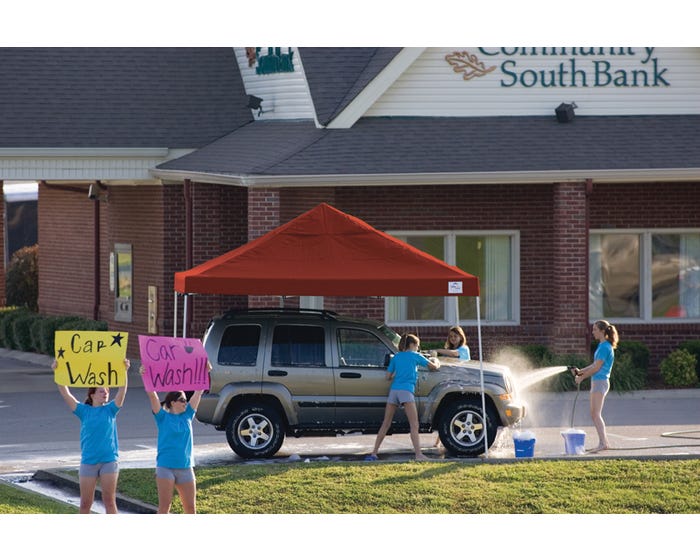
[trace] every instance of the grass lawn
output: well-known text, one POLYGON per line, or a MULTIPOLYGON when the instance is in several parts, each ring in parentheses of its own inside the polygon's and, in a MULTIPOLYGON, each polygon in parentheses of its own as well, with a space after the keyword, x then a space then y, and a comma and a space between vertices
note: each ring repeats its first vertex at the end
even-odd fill
POLYGON ((78 509, 76 507, 62 503, 53 499, 45 497, 30 491, 22 489, 0 481, 0 514, 60 514, 77 513, 78 509))
MULTIPOLYGON (((554 461, 527 461, 494 464, 454 462, 307 463, 242 465, 196 469, 198 492, 198 512, 212 514, 556 514, 700 514, 700 460, 642 461, 632 460, 554 461)), ((152 469, 130 469, 120 472, 119 492, 149 503, 158 503, 152 469)), ((173 500, 173 512, 181 512, 178 498, 173 500)))

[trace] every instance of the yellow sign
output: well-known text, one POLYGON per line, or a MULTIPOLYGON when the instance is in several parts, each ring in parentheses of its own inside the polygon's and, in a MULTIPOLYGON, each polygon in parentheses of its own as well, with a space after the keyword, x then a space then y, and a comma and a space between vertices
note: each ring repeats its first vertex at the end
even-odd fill
POLYGON ((57 365, 55 371, 55 382, 60 385, 78 387, 116 387, 125 385, 127 372, 124 363, 126 356, 128 333, 101 331, 55 331, 55 357, 57 365))

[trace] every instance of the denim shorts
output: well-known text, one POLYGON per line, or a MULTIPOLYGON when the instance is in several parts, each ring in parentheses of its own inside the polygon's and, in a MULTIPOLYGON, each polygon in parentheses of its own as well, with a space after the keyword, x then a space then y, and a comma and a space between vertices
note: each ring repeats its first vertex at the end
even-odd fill
POLYGON ((178 468, 156 467, 156 478, 166 479, 175 481, 175 484, 181 484, 191 482, 195 480, 195 476, 193 468, 178 468))
POLYGON ((603 379, 599 380, 591 379, 591 385, 590 392, 597 392, 601 393, 605 395, 609 392, 610 386, 610 381, 607 379, 603 379))
POLYGON ((414 394, 410 391, 406 390, 390 390, 387 403, 399 406, 407 402, 415 402, 414 394))
POLYGON ((108 462, 93 464, 89 464, 81 463, 79 469, 79 476, 95 478, 105 474, 111 474, 120 472, 117 460, 112 462, 108 462))

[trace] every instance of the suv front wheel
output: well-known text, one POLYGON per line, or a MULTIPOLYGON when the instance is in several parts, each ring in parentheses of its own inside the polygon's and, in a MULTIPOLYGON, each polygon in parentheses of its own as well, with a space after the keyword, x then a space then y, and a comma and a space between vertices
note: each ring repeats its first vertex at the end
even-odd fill
POLYGON ((274 408, 265 404, 246 404, 234 410, 229 417, 226 428, 226 434, 229 445, 236 454, 245 459, 262 458, 269 458, 275 455, 282 445, 284 438, 284 428, 279 412, 274 408))
POLYGON ((470 457, 477 456, 485 451, 484 440, 485 426, 488 437, 489 448, 492 444, 497 433, 497 424, 492 412, 487 408, 486 422, 484 420, 481 404, 472 399, 455 401, 447 405, 440 416, 438 427, 439 438, 448 452, 455 456, 470 457))

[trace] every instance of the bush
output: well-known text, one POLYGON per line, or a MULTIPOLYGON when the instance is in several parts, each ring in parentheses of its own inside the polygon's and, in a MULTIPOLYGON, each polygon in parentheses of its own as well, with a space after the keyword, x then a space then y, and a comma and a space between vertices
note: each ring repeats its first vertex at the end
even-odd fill
POLYGON ((696 360, 696 373, 700 379, 700 340, 692 340, 681 343, 679 348, 683 349, 695 356, 696 360))
POLYGON ((617 358, 624 354, 629 355, 634 367, 645 372, 648 370, 649 366, 650 351, 644 343, 632 340, 625 340, 619 342, 615 353, 617 358))
POLYGON ((25 307, 33 311, 38 311, 38 245, 33 245, 19 249, 13 254, 9 263, 6 275, 6 296, 7 304, 20 307, 25 307))
POLYGON ((697 385, 698 381, 698 376, 696 370, 697 362, 696 357, 687 350, 679 348, 670 353, 667 357, 663 359, 660 365, 660 370, 665 383, 672 387, 688 387, 697 385))
POLYGON ((38 315, 34 313, 26 313, 16 318, 12 325, 12 333, 13 347, 20 351, 27 352, 31 352, 35 350, 32 339, 32 332, 35 327, 37 319, 40 319, 38 315))
POLYGON ((610 379, 611 389, 618 392, 634 391, 644 389, 647 383, 647 370, 639 367, 635 364, 632 353, 616 353, 610 379))
POLYGON ((3 312, 0 321, 0 341, 4 347, 15 350, 18 349, 15 342, 14 335, 14 322, 20 318, 31 313, 27 308, 22 307, 18 308, 12 308, 3 312))

